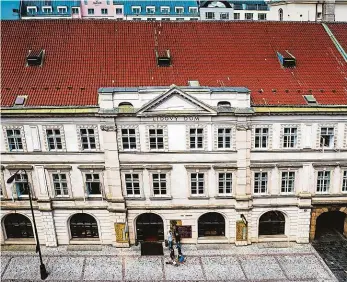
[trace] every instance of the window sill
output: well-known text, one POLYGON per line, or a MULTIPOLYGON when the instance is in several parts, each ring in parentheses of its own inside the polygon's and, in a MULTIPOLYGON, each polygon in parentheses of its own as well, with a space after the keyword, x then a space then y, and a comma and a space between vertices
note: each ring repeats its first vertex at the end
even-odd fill
POLYGON ((36 242, 34 238, 9 238, 11 239, 6 239, 4 243, 8 245, 36 245, 36 242))
POLYGON ((124 197, 125 199, 126 200, 144 201, 145 199, 145 197, 135 197, 128 196, 124 197))
POLYGON ((211 198, 207 196, 206 196, 189 196, 188 199, 191 200, 206 200, 211 198))
POLYGON ((152 196, 148 199, 153 200, 159 200, 157 201, 166 200, 172 200, 172 197, 170 196, 164 196, 166 197, 160 196, 152 196))
POLYGON ((234 199, 235 197, 231 195, 219 195, 214 197, 216 198, 214 199, 234 199))
POLYGON ((100 239, 98 238, 73 238, 75 239, 70 239, 70 241, 69 243, 73 245, 97 245, 101 244, 100 239))
POLYGON ((258 242, 277 242, 288 241, 288 236, 287 236, 283 234, 281 235, 260 235, 258 238, 258 242))

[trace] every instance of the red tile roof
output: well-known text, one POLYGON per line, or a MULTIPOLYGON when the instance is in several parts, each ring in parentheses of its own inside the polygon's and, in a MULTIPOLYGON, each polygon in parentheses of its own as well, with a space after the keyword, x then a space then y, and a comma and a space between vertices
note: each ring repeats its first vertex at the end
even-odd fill
MULTIPOLYGON (((252 92, 252 105, 306 105, 302 95, 312 93, 320 104, 347 104, 347 66, 321 24, 307 23, 259 22, 204 22, 166 23, 71 20, 31 20, 29 21, 1 21, 2 91, 2 106, 12 106, 17 95, 29 95, 25 106, 76 106, 97 105, 98 98, 97 91, 98 87, 121 87, 187 85, 188 80, 199 80, 202 86, 247 86, 252 92), (282 69, 276 55, 277 50, 287 50, 297 58, 297 67, 293 69, 282 69), (42 67, 26 67, 25 60, 29 50, 45 49, 44 63, 42 67), (155 57, 156 43, 160 52, 170 48, 173 65, 169 67, 157 67, 155 57)), ((339 31, 341 28, 334 24, 339 31)))
POLYGON ((347 52, 347 23, 329 23, 328 26, 330 30, 331 30, 335 37, 339 42, 346 52, 347 52))

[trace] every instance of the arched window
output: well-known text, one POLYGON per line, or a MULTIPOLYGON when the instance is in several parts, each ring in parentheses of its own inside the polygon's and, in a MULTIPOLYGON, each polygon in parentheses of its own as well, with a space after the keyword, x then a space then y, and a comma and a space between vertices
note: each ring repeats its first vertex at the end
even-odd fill
POLYGON ((212 213, 207 213, 201 216, 200 217, 198 221, 198 235, 199 237, 212 236, 225 236, 225 221, 224 217, 220 214, 219 213, 211 212, 212 213))
POLYGON ((141 242, 144 241, 163 241, 164 239, 164 226, 162 218, 158 215, 153 213, 146 213, 139 215, 136 221, 137 240, 141 242))
POLYGON ((16 214, 11 214, 7 215, 4 221, 4 225, 6 233, 7 238, 34 238, 33 230, 31 222, 26 216, 20 214, 14 213, 16 214))
POLYGON ((96 221, 95 218, 90 215, 83 213, 79 213, 74 215, 73 215, 70 220, 70 225, 71 237, 74 238, 99 238, 98 230, 98 226, 96 221))
POLYGON ((218 101, 217 107, 231 107, 231 106, 230 102, 226 101, 220 101, 219 103, 218 101))
POLYGON ((279 21, 283 21, 283 10, 281 7, 278 11, 279 19, 279 21))
POLYGON ((131 112, 133 109, 133 105, 129 102, 123 102, 119 103, 118 107, 120 112, 131 112))
POLYGON ((259 235, 284 235, 285 231, 285 218, 282 212, 278 211, 269 211, 264 214, 260 217, 259 224, 259 235))

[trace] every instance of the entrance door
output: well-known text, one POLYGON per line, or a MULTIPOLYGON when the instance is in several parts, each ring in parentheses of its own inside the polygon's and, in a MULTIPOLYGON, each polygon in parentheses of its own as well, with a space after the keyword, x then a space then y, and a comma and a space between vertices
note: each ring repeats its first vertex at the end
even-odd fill
POLYGON ((153 242, 164 241, 164 228, 163 221, 160 216, 157 215, 152 213, 144 213, 146 214, 142 214, 137 218, 136 222, 137 236, 137 240, 140 242, 153 242))
POLYGON ((319 239, 322 237, 326 237, 326 239, 330 239, 327 237, 334 237, 337 232, 343 234, 344 230, 344 223, 346 215, 345 213, 338 211, 333 211, 329 212, 326 212, 322 214, 317 218, 316 225, 315 239, 319 239))

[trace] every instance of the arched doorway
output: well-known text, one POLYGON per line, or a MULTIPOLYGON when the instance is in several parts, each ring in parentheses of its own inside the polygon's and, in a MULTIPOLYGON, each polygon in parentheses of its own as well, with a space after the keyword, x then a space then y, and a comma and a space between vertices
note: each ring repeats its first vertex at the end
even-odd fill
POLYGON ((12 214, 10 214, 5 217, 4 221, 4 225, 7 239, 17 238, 34 238, 34 235, 32 226, 31 222, 26 216, 16 213, 12 214))
POLYGON ((285 218, 282 212, 278 211, 270 211, 265 213, 260 217, 259 222, 259 236, 264 235, 284 235, 285 233, 285 218))
POLYGON ((198 237, 217 236, 225 236, 225 221, 224 216, 220 214, 215 212, 212 212, 204 214, 198 218, 198 237))
POLYGON ((323 236, 325 236, 329 237, 334 236, 337 232, 341 234, 345 233, 344 232, 344 229, 345 219, 347 215, 345 213, 338 211, 329 211, 331 212, 326 212, 319 215, 316 221, 316 226, 315 239, 319 239, 323 236), (328 235, 330 234, 331 236, 328 235))
POLYGON ((70 220, 70 227, 71 237, 72 239, 79 238, 99 238, 98 226, 96 221, 94 217, 88 214, 83 213, 79 213, 73 215, 70 220))
POLYGON ((164 226, 162 218, 158 215, 153 213, 146 213, 139 215, 136 221, 136 229, 137 241, 142 242, 151 242, 164 241, 164 226))

